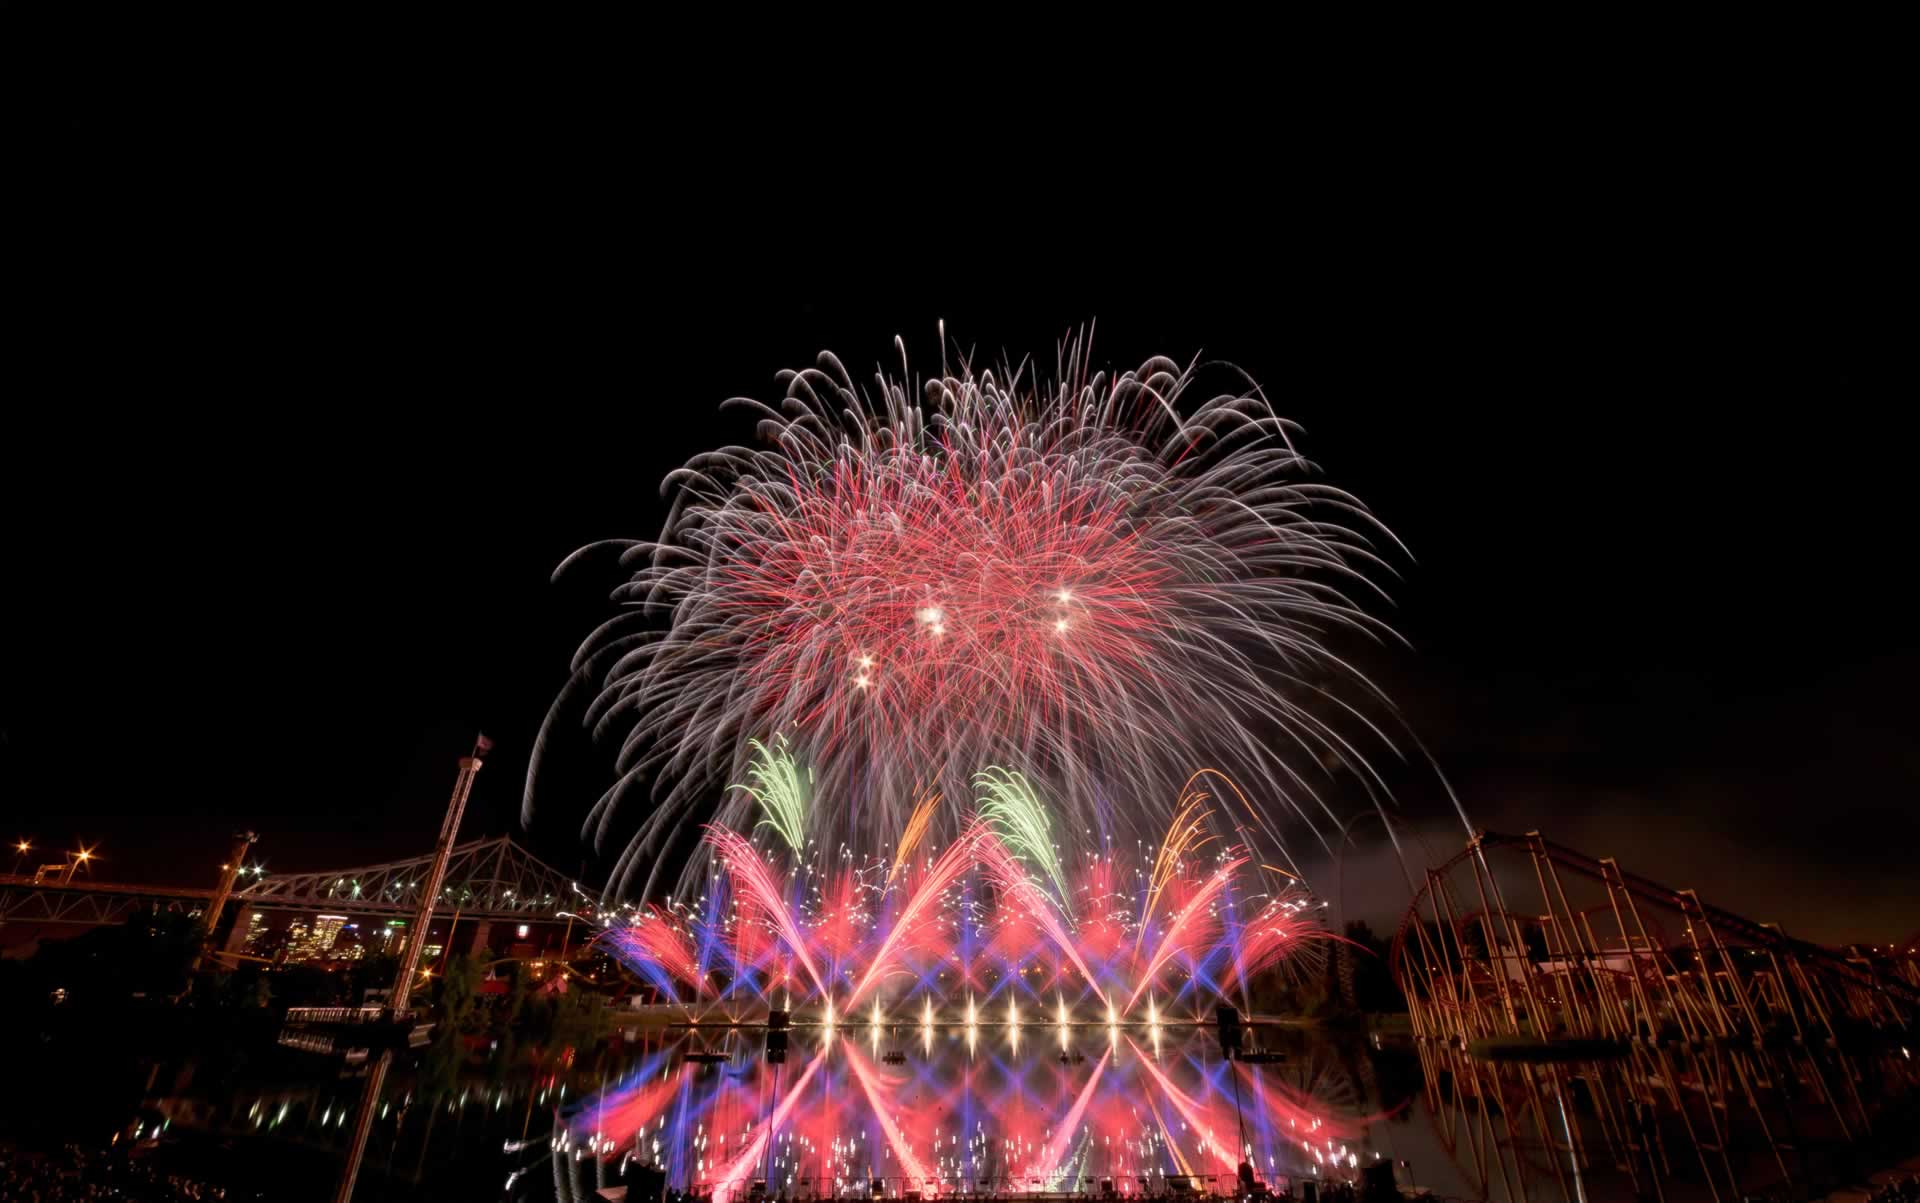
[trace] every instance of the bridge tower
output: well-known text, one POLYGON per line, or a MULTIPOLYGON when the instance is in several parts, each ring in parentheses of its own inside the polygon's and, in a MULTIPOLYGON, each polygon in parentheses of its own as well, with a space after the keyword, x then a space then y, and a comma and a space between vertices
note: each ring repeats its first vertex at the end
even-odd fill
MULTIPOLYGON (((492 744, 484 735, 478 736, 471 755, 461 758, 459 771, 414 920, 413 936, 409 939, 396 975, 390 1006, 397 1018, 408 1010, 414 975, 424 946, 431 916, 440 890, 471 787, 492 744)), ((355 1117, 354 1131, 336 1195, 336 1203, 350 1203, 378 1101, 393 1054, 387 1049, 371 1064, 355 1117)))
POLYGON ((258 838, 254 831, 235 832, 227 862, 223 867, 222 875, 210 899, 205 916, 205 930, 189 970, 189 976, 198 971, 218 931, 223 910, 233 890, 234 884, 244 865, 248 849, 258 838))

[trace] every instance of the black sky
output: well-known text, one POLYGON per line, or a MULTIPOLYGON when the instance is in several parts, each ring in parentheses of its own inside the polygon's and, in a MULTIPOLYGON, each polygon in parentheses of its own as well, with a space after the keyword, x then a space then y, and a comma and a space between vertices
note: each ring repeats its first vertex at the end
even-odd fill
MULTIPOLYGON (((1057 194, 1032 184, 939 201, 908 237, 800 218, 791 176, 770 165, 750 191, 695 188, 707 162, 636 114, 548 139, 510 128, 492 174, 411 168, 421 126, 366 107, 194 105, 141 113, 118 101, 55 93, 9 145, 63 180, 30 233, 65 264, 11 329, 36 355, 13 379, 5 448, 10 613, 0 634, 0 814, 43 848, 98 843, 109 876, 186 882, 209 878, 234 825, 257 827, 271 869, 333 868, 416 853, 431 842, 456 758, 482 728, 497 747, 476 788, 466 834, 515 832, 529 744, 576 643, 604 612, 605 575, 549 583, 552 566, 584 541, 657 533, 660 476, 696 451, 749 434, 715 413, 728 395, 772 395, 774 373, 831 347, 856 371, 894 362, 897 332, 920 369, 938 363, 937 319, 960 347, 1052 359, 1056 339, 1096 319, 1095 362, 1125 368, 1152 354, 1231 361, 1259 381, 1331 480, 1363 496, 1411 549, 1392 618, 1412 646, 1368 657, 1480 824, 1548 833, 1821 939, 1894 937, 1920 927, 1911 608, 1911 373, 1885 367, 1896 329, 1870 284, 1879 274, 1833 210, 1758 198, 1713 165, 1677 172, 1678 156, 1535 156, 1496 172, 1474 156, 1448 176, 1387 182, 1356 209, 1341 194, 1215 208, 1206 164, 1188 167, 1182 208, 1083 214, 1129 203, 1095 168, 1057 194), (625 165, 563 163, 588 145, 625 165)), ((526 840, 555 864, 592 869, 574 834, 606 755, 578 744, 526 840)), ((494 145, 454 110, 434 126, 463 153, 494 145)), ((1430 780, 1401 797, 1416 820, 1443 812, 1430 780)), ((897 207, 936 203, 902 186, 897 207)))

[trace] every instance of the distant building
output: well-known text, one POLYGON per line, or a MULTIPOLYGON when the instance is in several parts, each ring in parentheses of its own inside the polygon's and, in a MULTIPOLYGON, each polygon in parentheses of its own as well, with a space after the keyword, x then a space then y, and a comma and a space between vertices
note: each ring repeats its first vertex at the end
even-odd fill
POLYGON ((322 952, 331 951, 347 923, 347 917, 342 915, 319 915, 314 928, 314 939, 318 951, 322 952))
POLYGON ((365 936, 359 923, 349 922, 343 926, 330 950, 330 959, 337 961, 357 961, 363 959, 367 953, 365 936))
POLYGON ((406 922, 401 920, 388 920, 373 937, 380 953, 397 956, 403 954, 407 943, 406 922))
POLYGON ((331 951, 347 921, 347 917, 342 915, 319 915, 311 926, 297 919, 290 928, 285 961, 293 963, 323 959, 331 951))

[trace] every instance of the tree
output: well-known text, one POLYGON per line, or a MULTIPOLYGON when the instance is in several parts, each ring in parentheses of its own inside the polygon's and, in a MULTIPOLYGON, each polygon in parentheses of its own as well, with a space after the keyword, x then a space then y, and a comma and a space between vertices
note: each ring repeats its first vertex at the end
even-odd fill
POLYGON ((1373 1013, 1406 1011, 1406 1002, 1391 975, 1388 946, 1374 935, 1364 920, 1347 923, 1346 938, 1361 947, 1347 949, 1354 961, 1353 980, 1355 1003, 1361 1011, 1373 1013))
POLYGON ((232 972, 220 976, 217 1005, 223 1008, 249 1010, 265 1008, 272 1004, 273 994, 268 976, 259 964, 243 962, 232 972))
POLYGON ((351 972, 351 990, 355 1000, 362 998, 367 990, 391 989, 397 978, 400 959, 394 954, 376 953, 357 962, 351 972))
POLYGON ((486 1028, 486 1019, 479 992, 482 970, 480 964, 469 956, 457 955, 448 958, 443 973, 436 983, 434 1002, 436 1028, 433 1039, 422 1062, 420 1079, 422 1090, 430 1097, 449 1095, 457 1085, 460 1071, 467 1061, 466 1037, 486 1028))
POLYGON ((579 1048, 594 1047, 601 1043, 611 1026, 603 996, 587 989, 574 989, 557 997, 553 1023, 552 1039, 554 1044, 579 1048))

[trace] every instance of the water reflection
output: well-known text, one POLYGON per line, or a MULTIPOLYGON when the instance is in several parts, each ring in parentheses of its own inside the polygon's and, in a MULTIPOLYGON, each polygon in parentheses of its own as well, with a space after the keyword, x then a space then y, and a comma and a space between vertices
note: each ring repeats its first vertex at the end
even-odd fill
POLYGON ((1229 1193, 1243 1160, 1268 1184, 1353 1171, 1376 1156, 1351 1090, 1317 1093, 1297 1064, 1246 1065, 1224 1061, 1210 1027, 1080 1025, 1009 1008, 962 1025, 881 1026, 880 1022, 794 1032, 786 1063, 768 1063, 757 1029, 660 1032, 632 1071, 616 1084, 567 1111, 552 1143, 557 1157, 577 1162, 609 1157, 661 1166, 670 1186, 734 1198, 762 1180, 773 1193, 820 1197, 880 1187, 887 1196, 984 1188, 1028 1192, 1113 1189, 1122 1194, 1156 1193, 1172 1178, 1208 1179, 1229 1193))

